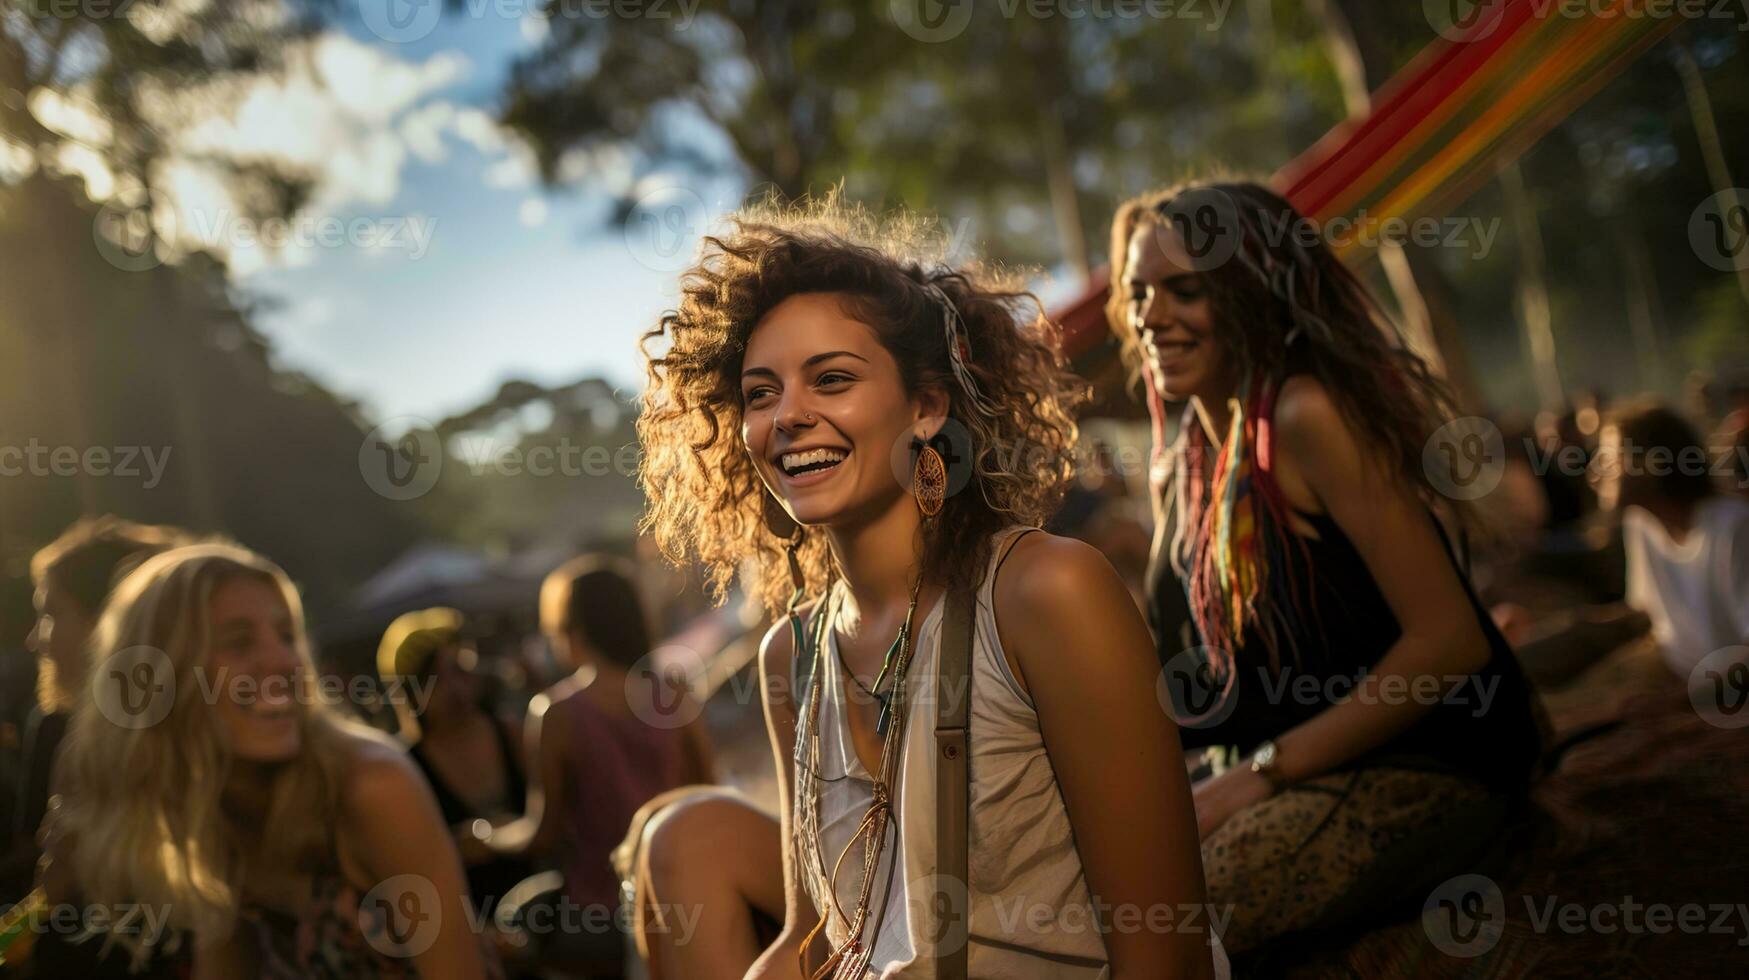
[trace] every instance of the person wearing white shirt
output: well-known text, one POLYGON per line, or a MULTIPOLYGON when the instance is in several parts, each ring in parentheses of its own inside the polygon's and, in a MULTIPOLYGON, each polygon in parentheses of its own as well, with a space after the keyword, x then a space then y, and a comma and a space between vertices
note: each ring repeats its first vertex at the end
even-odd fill
POLYGON ((1622 511, 1628 605, 1646 614, 1665 661, 1680 676, 1687 677, 1703 659, 1719 650, 1749 644, 1749 500, 1721 493, 1712 478, 1712 459, 1695 428, 1677 414, 1658 404, 1639 404, 1615 415, 1603 428, 1591 472, 1602 508, 1622 511))

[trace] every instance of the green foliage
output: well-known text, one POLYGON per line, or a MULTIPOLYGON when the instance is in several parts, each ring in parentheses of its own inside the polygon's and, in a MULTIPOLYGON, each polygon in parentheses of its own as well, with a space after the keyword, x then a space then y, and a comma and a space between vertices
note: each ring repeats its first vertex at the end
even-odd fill
POLYGON ((897 23, 891 0, 757 3, 706 0, 690 27, 657 18, 600 18, 554 3, 547 43, 514 67, 502 119, 531 143, 550 181, 590 175, 589 156, 611 146, 629 152, 643 174, 660 168, 704 175, 728 168, 792 197, 843 184, 859 200, 936 212, 968 233, 967 244, 1006 260, 1053 265, 1065 255, 1050 197, 1053 177, 1074 188, 1078 227, 1068 233, 1100 259, 1107 217, 1117 201, 1178 173, 1213 163, 1267 172, 1331 125, 1335 83, 1316 57, 1313 27, 1293 13, 1251 21, 1243 4, 1231 6, 1219 30, 1210 30, 1215 8, 1201 4, 1202 19, 1029 16, 1027 4, 977 2, 964 29, 938 42, 918 41, 897 23), (698 120, 727 137, 734 159, 718 160, 700 148, 698 120))

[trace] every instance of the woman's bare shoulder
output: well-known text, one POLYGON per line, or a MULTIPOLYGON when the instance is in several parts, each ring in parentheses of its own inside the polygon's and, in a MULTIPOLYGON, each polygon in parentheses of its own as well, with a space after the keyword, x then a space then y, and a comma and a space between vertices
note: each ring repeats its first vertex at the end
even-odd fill
POLYGON ((1025 533, 1001 561, 993 590, 994 612, 1006 635, 1033 636, 1038 629, 1085 625, 1084 620, 1097 615, 1106 600, 1117 597, 1133 605, 1129 593, 1109 561, 1098 549, 1079 539, 1043 532, 1025 533))

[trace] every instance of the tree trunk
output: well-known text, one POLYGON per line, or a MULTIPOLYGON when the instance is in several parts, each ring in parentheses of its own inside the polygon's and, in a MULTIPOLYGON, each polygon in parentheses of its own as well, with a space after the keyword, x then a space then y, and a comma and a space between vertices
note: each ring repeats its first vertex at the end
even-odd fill
MULTIPOLYGON (((1381 243, 1378 253, 1405 323, 1401 324, 1409 344, 1443 374, 1462 408, 1475 411, 1483 404, 1456 319, 1454 291, 1429 248, 1412 244, 1381 243)), ((1309 0, 1308 7, 1322 25, 1326 50, 1342 86, 1346 106, 1351 118, 1363 117, 1372 111, 1370 94, 1387 80, 1394 67, 1376 25, 1378 13, 1355 0, 1309 0)))
POLYGON ((1629 217, 1624 215, 1610 222, 1618 254, 1622 260, 1625 274, 1624 291, 1636 356, 1641 368, 1640 382, 1649 390, 1665 391, 1667 372, 1662 351, 1662 311, 1655 274, 1643 239, 1629 223, 1629 217))
POLYGON ((1502 170, 1500 177, 1508 208, 1512 215, 1519 252, 1517 309, 1541 407, 1556 412, 1564 405, 1565 399, 1559 371, 1545 268, 1546 262, 1538 217, 1518 164, 1514 161, 1502 170))
POLYGON ((1050 198, 1064 264, 1085 285, 1091 281, 1092 273, 1076 187, 1060 110, 1055 100, 1046 100, 1040 104, 1039 125, 1050 198))
MULTIPOLYGON (((1720 196, 1720 211, 1728 217, 1749 203, 1739 200, 1723 151, 1709 95, 1699 66, 1686 46, 1679 42, 1673 42, 1675 64, 1682 81, 1699 144, 1713 190, 1720 196)), ((1749 265, 1738 263, 1736 269, 1736 276, 1745 304, 1749 306, 1749 265)))

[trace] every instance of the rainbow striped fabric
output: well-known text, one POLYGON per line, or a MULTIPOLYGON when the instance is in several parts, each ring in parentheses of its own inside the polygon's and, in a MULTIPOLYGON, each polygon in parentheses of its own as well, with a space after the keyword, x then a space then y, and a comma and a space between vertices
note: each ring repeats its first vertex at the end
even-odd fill
MULTIPOLYGON (((1491 0, 1471 5, 1465 0, 1450 0, 1453 6, 1471 6, 1467 14, 1440 25, 1440 35, 1374 94, 1371 114, 1342 122, 1272 176, 1271 184, 1308 217, 1327 227, 1334 219, 1377 221, 1443 216, 1487 182, 1630 63, 1680 24, 1694 0, 1491 0)), ((1103 309, 1108 290, 1100 275, 1098 285, 1052 314, 1063 330, 1063 351, 1080 366, 1113 352, 1103 309)), ((1359 235, 1338 242, 1338 253, 1350 265, 1367 261, 1373 254, 1359 235)))
MULTIPOLYGON (((1495 0, 1473 5, 1466 16, 1441 25, 1443 38, 1426 48, 1374 95, 1371 115, 1341 124, 1273 176, 1272 183, 1304 214, 1322 224, 1339 217, 1377 221, 1444 215, 1474 192, 1682 20, 1686 6, 1673 0, 1495 0)), ((1351 235, 1336 247, 1346 262, 1364 260, 1367 245, 1351 235)))

